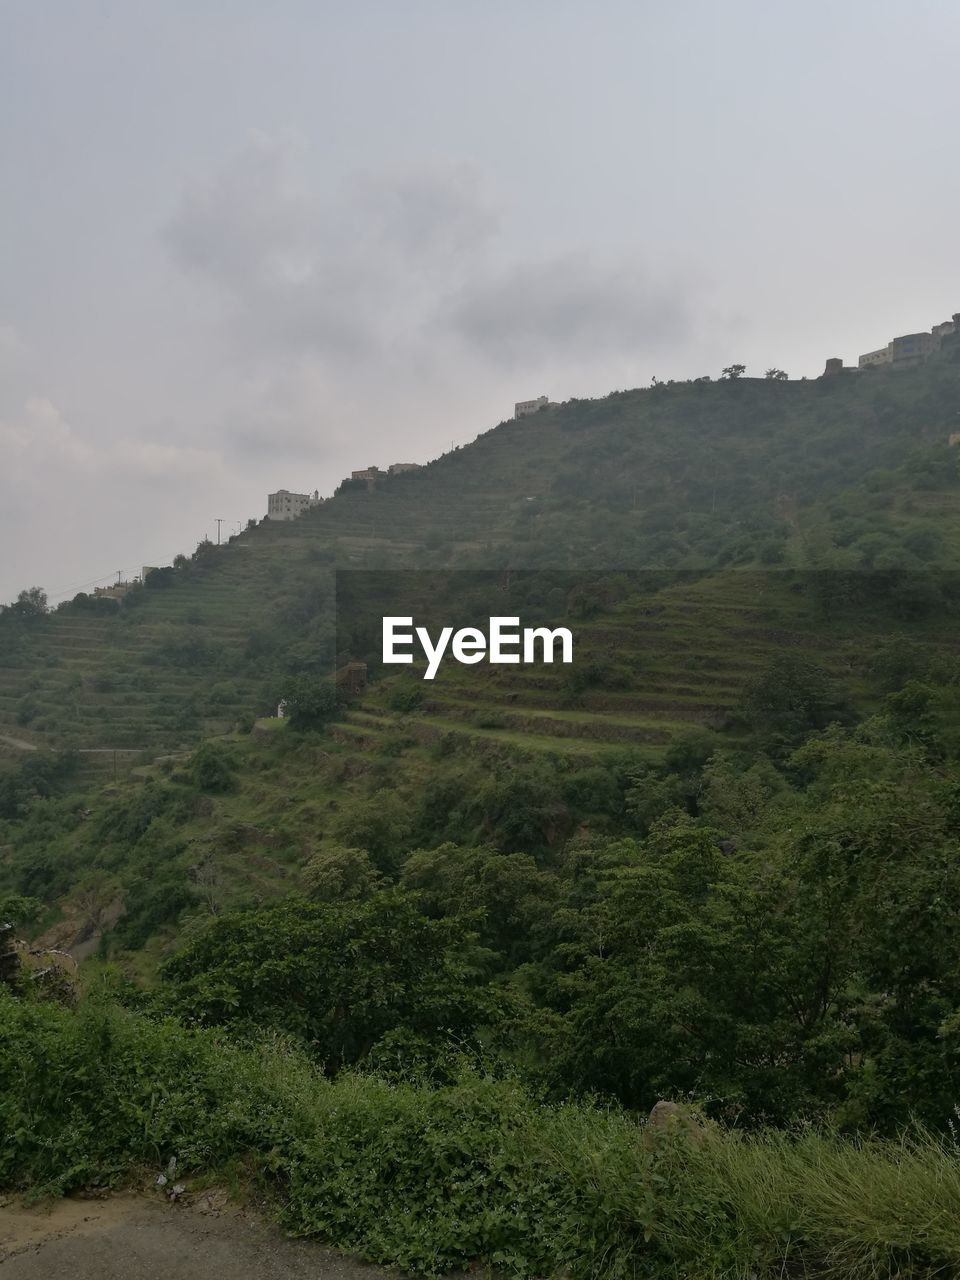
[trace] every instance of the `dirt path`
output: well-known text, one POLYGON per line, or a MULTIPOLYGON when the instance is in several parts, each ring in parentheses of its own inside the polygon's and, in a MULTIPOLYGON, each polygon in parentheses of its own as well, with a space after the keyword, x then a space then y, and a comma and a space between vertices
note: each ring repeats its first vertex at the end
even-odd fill
POLYGON ((4 1280, 198 1280, 362 1280, 396 1280, 396 1274, 363 1264, 311 1242, 291 1240, 253 1213, 229 1206, 221 1192, 198 1196, 190 1206, 175 1205, 141 1196, 125 1195, 99 1200, 68 1199, 46 1207, 32 1208, 0 1203, 0 1277, 4 1280))
POLYGON ((0 735, 0 744, 4 744, 19 750, 30 751, 37 751, 37 745, 18 738, 6 735, 0 735))

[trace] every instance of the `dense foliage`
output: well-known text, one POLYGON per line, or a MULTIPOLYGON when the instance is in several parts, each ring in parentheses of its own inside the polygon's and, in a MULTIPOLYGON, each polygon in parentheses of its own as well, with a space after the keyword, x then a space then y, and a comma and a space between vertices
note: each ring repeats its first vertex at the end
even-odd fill
POLYGON ((76 1013, 0 996, 0 1186, 65 1191, 124 1178, 132 1164, 155 1174, 175 1154, 181 1177, 212 1169, 255 1179, 292 1231, 315 1235, 419 1275, 436 1275, 480 1261, 527 1280, 562 1270, 577 1279, 748 1274, 767 1280, 789 1273, 863 1280, 880 1275, 920 1278, 955 1272, 959 1263, 960 1167, 953 1149, 927 1138, 910 1143, 842 1143, 823 1135, 749 1137, 707 1127, 691 1142, 680 1134, 646 1135, 626 1115, 582 1105, 539 1105, 518 1084, 466 1074, 438 1089, 342 1074, 333 1082, 321 1078, 306 1057, 279 1039, 243 1049, 214 1033, 125 1014, 96 999, 76 1013))

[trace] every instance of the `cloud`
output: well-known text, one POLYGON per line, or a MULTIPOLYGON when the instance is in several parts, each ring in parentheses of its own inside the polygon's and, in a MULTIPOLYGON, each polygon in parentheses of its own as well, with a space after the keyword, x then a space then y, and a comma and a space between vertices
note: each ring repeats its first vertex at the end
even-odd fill
POLYGON ((453 331, 492 360, 509 368, 522 363, 573 359, 579 362, 595 357, 607 358, 670 345, 689 335, 692 321, 684 290, 655 282, 639 264, 598 261, 588 254, 572 252, 547 260, 510 266, 488 280, 470 282, 447 302, 446 318, 453 331))
POLYGON ((479 252, 495 230, 497 217, 483 195, 477 174, 459 165, 415 172, 361 175, 330 196, 307 191, 293 180, 293 150, 261 134, 219 168, 186 191, 162 235, 180 267, 212 285, 224 297, 239 343, 254 360, 302 353, 337 364, 385 355, 432 303, 430 279, 479 252))
POLYGON ((201 482, 220 478, 225 470, 223 456, 216 450, 167 445, 143 440, 126 440, 119 443, 103 461, 105 470, 116 475, 154 481, 173 480, 179 485, 186 480, 201 482))
POLYGON ((475 171, 463 165, 436 166, 417 172, 365 174, 326 197, 307 192, 293 180, 293 151, 259 134, 243 150, 186 192, 163 234, 179 265, 219 290, 238 334, 255 364, 304 354, 341 373, 345 364, 406 359, 420 362, 431 351, 439 363, 447 337, 496 364, 608 357, 674 343, 690 334, 689 285, 660 278, 633 256, 604 259, 575 250, 522 263, 501 260, 502 218, 475 171))
POLYGON ((44 491, 64 479, 77 481, 80 477, 155 480, 211 477, 223 470, 223 459, 216 450, 177 446, 136 439, 123 439, 113 442, 98 442, 75 431, 53 401, 41 396, 27 398, 18 413, 0 422, 0 452, 4 460, 7 479, 15 482, 18 488, 32 487, 35 491, 44 491))
POLYGON ((34 396, 27 399, 16 413, 0 423, 0 452, 4 456, 6 473, 20 481, 30 477, 40 484, 44 483, 44 471, 62 468, 67 469, 88 466, 94 451, 73 432, 60 410, 48 399, 41 396, 34 396))
POLYGON ((505 217, 477 169, 458 163, 360 173, 331 189, 309 186, 298 176, 306 171, 296 146, 257 133, 240 150, 189 186, 161 232, 179 269, 218 299, 237 370, 233 402, 223 410, 222 440, 229 451, 256 458, 342 465, 359 432, 377 446, 379 436, 388 439, 397 401, 438 422, 452 395, 462 403, 479 386, 522 366, 528 375, 540 368, 554 380, 563 369, 637 364, 644 354, 686 336, 692 326, 689 287, 660 279, 633 256, 601 258, 574 250, 519 263, 505 257, 505 217))

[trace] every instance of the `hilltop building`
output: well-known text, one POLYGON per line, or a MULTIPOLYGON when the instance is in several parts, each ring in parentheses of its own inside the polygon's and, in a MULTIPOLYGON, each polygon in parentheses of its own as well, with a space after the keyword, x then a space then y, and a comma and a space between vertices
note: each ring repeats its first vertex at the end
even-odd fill
POLYGON ((894 338, 883 348, 860 355, 858 362, 859 370, 885 366, 896 368, 913 367, 921 363, 931 354, 939 350, 944 338, 960 333, 960 313, 955 313, 950 320, 934 326, 931 331, 904 335, 894 338))
POLYGON ((378 481, 384 477, 413 472, 422 469, 422 464, 401 462, 388 465, 387 471, 382 471, 378 466, 374 465, 352 471, 350 477, 351 481, 364 481, 371 490, 375 488, 378 481))
POLYGON ((368 467, 352 471, 350 479, 354 481, 362 481, 366 482, 368 490, 373 490, 376 486, 377 480, 386 473, 380 471, 378 466, 374 465, 368 467))
POLYGON ((314 490, 314 495, 295 493, 282 489, 274 493, 268 495, 268 505, 267 518, 271 520, 292 520, 297 518, 306 510, 317 505, 322 501, 319 496, 318 490, 314 490))
POLYGON ((515 403, 515 409, 514 418, 518 419, 535 413, 542 409, 552 408, 557 407, 556 402, 550 401, 546 395, 542 395, 534 399, 515 403))
POLYGON ((122 580, 108 586, 99 587, 95 587, 93 593, 94 597, 103 599, 103 598, 116 600, 119 603, 123 598, 139 580, 135 579, 131 581, 122 580))
POLYGON ((844 366, 842 359, 834 357, 827 359, 823 377, 836 376, 844 373, 857 372, 857 368, 850 366, 844 366))

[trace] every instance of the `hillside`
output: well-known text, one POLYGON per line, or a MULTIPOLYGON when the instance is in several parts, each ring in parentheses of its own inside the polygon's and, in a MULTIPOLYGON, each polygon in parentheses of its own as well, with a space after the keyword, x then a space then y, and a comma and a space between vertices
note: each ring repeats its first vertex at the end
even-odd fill
POLYGON ((482 1259, 534 1278, 568 1263, 573 1276, 784 1274, 929 1277, 956 1271, 957 1153, 950 1134, 960 1089, 960 470, 948 439, 960 398, 958 347, 914 371, 789 382, 659 385, 501 425, 471 445, 373 491, 351 485, 295 523, 257 525, 219 549, 205 545, 114 605, 80 598, 49 614, 30 596, 0 617, 4 756, 0 800, 0 1119, 17 1138, 0 1160, 3 1186, 65 1190, 109 1183, 176 1154, 178 1174, 265 1192, 290 1226, 429 1276, 482 1259), (436 677, 380 664, 379 626, 384 613, 411 614, 429 627, 477 625, 495 613, 573 632, 573 664, 441 665, 436 677), (366 663, 368 681, 346 694, 329 676, 346 662, 366 663), (669 1131, 637 1123, 661 1099, 669 1131))
POLYGON ((918 370, 798 382, 675 384, 567 405, 495 429, 418 473, 391 478, 374 490, 352 485, 293 523, 262 522, 221 547, 203 546, 117 605, 81 597, 47 615, 0 619, 2 652, 0 810, 13 825, 2 881, 50 905, 46 920, 66 946, 125 911, 117 939, 125 946, 165 945, 182 911, 198 900, 197 878, 214 877, 218 904, 235 904, 302 884, 303 867, 332 843, 374 848, 392 861, 445 838, 474 844, 489 839, 527 853, 554 854, 576 830, 632 832, 624 807, 629 779, 720 750, 755 752, 757 725, 747 708, 763 681, 799 680, 823 709, 802 722, 810 729, 836 713, 849 724, 877 714, 896 685, 917 672, 946 670, 960 651, 955 622, 960 593, 960 475, 944 434, 960 398, 960 346, 918 370), (477 624, 495 612, 573 629, 574 666, 443 666, 431 683, 415 668, 380 667, 379 616, 411 612, 427 623, 477 624), (354 658, 368 664, 369 684, 325 717, 321 750, 271 717, 291 679, 317 680, 354 658), (198 773, 188 754, 204 735, 216 735, 230 770, 220 799, 189 800, 198 773), (514 773, 535 797, 533 817, 512 824, 484 779, 514 773), (72 789, 88 794, 57 811, 33 808, 33 798, 72 789), (94 869, 87 906, 77 912, 76 889, 94 869), (115 784, 132 772, 130 793, 115 784))
MULTIPOLYGON (((750 380, 669 384, 566 405, 497 427, 415 473, 388 478, 373 491, 346 483, 334 497, 292 523, 263 522, 219 547, 204 545, 154 586, 129 595, 122 608, 81 597, 41 619, 0 619, 0 735, 8 753, 20 744, 81 750, 85 769, 115 774, 164 750, 177 749, 274 708, 285 676, 298 671, 331 671, 336 661, 334 570, 390 568, 434 572, 455 569, 713 572, 727 568, 919 569, 960 563, 960 508, 955 457, 945 444, 960 406, 960 346, 949 347, 922 368, 792 382, 750 380)), ((671 656, 654 657, 645 705, 609 694, 622 714, 597 736, 630 741, 630 718, 659 742, 692 710, 683 706, 685 673, 711 662, 708 634, 716 630, 747 639, 714 701, 721 706, 755 655, 764 611, 746 586, 718 589, 701 617, 699 597, 670 597, 687 637, 677 649, 668 623, 658 624, 671 656)), ((527 728, 508 722, 528 738, 577 739, 570 716, 546 727, 533 699, 527 728)), ((469 726, 451 687, 433 709, 438 720, 469 726)), ((567 611, 557 594, 555 620, 567 611)))

